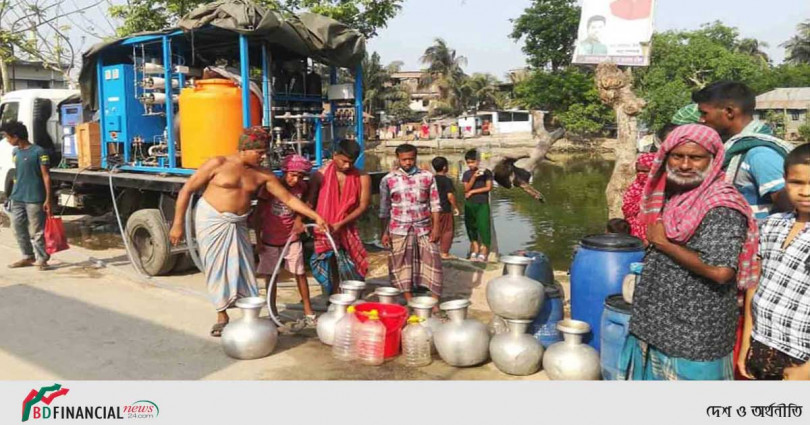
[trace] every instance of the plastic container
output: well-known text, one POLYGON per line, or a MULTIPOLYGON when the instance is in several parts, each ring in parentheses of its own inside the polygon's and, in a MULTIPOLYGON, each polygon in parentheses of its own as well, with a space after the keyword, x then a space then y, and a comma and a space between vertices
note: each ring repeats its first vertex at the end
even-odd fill
POLYGON ((631 315, 631 305, 624 301, 623 297, 619 294, 610 296, 605 300, 601 326, 601 367, 603 379, 608 380, 625 380, 625 372, 620 364, 620 357, 629 332, 629 323, 631 315))
MULTIPOLYGON (((238 140, 243 131, 242 110, 242 90, 232 81, 225 79, 208 79, 196 81, 194 88, 183 88, 179 97, 181 156, 183 168, 197 168, 212 157, 230 155, 237 152, 238 140)), ((251 92, 250 101, 250 121, 253 126, 261 124, 262 113, 260 100, 251 92)))
POLYGON ((360 324, 358 333, 356 346, 357 352, 357 358, 361 363, 374 366, 383 364, 386 333, 385 326, 381 323, 377 310, 371 310, 370 312, 360 315, 366 318, 364 322, 360 324))
POLYGON ((332 347, 332 354, 334 358, 343 361, 351 361, 356 359, 357 355, 355 351, 355 342, 359 328, 360 323, 355 314, 355 307, 350 305, 347 309, 347 313, 344 317, 340 319, 336 325, 334 339, 332 347))
POLYGON ((564 309, 563 290, 560 284, 556 284, 552 286, 544 286, 545 290, 545 300, 541 309, 538 315, 533 321, 530 327, 530 333, 546 348, 553 344, 563 340, 562 333, 557 329, 557 325, 564 317, 564 309))
POLYGON ((408 324, 402 332, 402 347, 405 358, 406 365, 410 367, 421 367, 429 365, 432 361, 431 351, 432 339, 432 334, 429 328, 422 325, 423 319, 413 314, 408 320, 408 324))
POLYGON ((601 320, 605 300, 609 295, 622 294, 622 283, 624 278, 629 272, 631 263, 643 261, 644 249, 641 240, 628 235, 614 234, 601 234, 586 237, 581 242, 581 246, 574 258, 571 268, 571 313, 572 319, 586 322, 591 326, 592 334, 584 340, 599 352, 600 348, 600 334, 601 320))
POLYGON ((544 284, 545 294, 545 300, 540 311, 533 321, 529 329, 536 339, 546 348, 555 343, 563 340, 562 335, 557 328, 557 323, 564 318, 564 295, 562 286, 554 281, 554 273, 549 259, 544 253, 537 251, 527 251, 520 254, 533 260, 526 269, 525 275, 544 284))
POLYGON ((384 355, 386 359, 397 356, 400 352, 402 329, 408 317, 408 308, 395 304, 387 304, 368 302, 355 306, 356 315, 360 322, 364 322, 367 320, 364 314, 373 310, 377 310, 379 315, 380 320, 385 327, 386 331, 385 336, 385 348, 384 355))

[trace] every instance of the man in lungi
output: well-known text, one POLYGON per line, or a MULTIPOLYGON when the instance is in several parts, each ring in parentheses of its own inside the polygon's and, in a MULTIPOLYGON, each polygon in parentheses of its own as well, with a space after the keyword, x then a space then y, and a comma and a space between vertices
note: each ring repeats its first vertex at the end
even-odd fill
POLYGON ((364 247, 355 223, 368 208, 371 196, 371 177, 366 173, 353 165, 362 151, 358 143, 352 140, 342 140, 338 144, 331 161, 311 176, 307 197, 308 203, 324 218, 331 228, 331 234, 340 252, 334 254, 334 249, 324 233, 315 230, 315 249, 310 261, 313 276, 323 288, 325 294, 337 293, 340 274, 352 280, 364 280, 368 269, 367 253, 364 247))
POLYGON ((226 310, 239 298, 259 295, 255 274, 253 252, 249 236, 248 219, 252 199, 260 187, 264 186, 268 192, 293 210, 311 219, 323 229, 327 228, 326 222, 303 202, 289 193, 271 171, 259 167, 265 157, 270 135, 259 126, 245 129, 239 140, 237 153, 226 157, 215 157, 203 164, 189 179, 178 194, 175 216, 170 233, 170 242, 175 246, 183 239, 186 210, 189 204, 191 194, 205 188, 203 196, 198 203, 195 218, 195 230, 210 297, 217 311, 217 321, 210 331, 212 336, 219 337, 229 318, 226 310))
POLYGON ((750 208, 744 197, 727 181, 723 170, 724 146, 719 134, 708 126, 689 124, 677 128, 671 132, 657 154, 644 190, 639 221, 647 226, 647 239, 650 245, 644 260, 645 266, 634 293, 628 338, 622 356, 623 366, 627 367, 628 377, 637 380, 733 380, 733 351, 738 318, 737 289, 750 287, 757 282, 758 273, 757 248, 758 230, 750 208))
POLYGON ((421 286, 430 290, 433 297, 437 299, 441 296, 443 273, 438 242, 440 238, 439 223, 441 208, 438 190, 434 177, 430 172, 416 167, 417 148, 409 143, 398 146, 395 152, 400 166, 384 176, 380 184, 380 214, 383 246, 390 249, 388 265, 390 278, 393 285, 402 291, 406 300, 411 300, 414 286, 421 286))

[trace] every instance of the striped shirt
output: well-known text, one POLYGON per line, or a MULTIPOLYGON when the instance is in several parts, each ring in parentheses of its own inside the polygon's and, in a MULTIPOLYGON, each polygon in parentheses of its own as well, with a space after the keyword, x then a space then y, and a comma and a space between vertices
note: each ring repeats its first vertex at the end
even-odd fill
POLYGON ((753 339, 798 359, 806 361, 810 358, 810 290, 810 228, 806 226, 785 250, 781 249, 796 219, 794 213, 781 213, 770 216, 763 224, 761 230, 759 253, 762 258, 762 273, 759 285, 752 302, 752 313, 754 322, 753 339))

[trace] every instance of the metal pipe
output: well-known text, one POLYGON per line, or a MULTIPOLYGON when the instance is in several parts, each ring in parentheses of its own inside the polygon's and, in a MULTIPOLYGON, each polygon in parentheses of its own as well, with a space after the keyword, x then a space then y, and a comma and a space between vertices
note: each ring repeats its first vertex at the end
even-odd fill
POLYGON ((242 101, 243 123, 243 127, 246 128, 250 127, 251 123, 250 102, 249 58, 248 43, 247 37, 241 33, 239 36, 240 60, 240 66, 242 85, 242 101))
POLYGON ((354 165, 360 169, 364 168, 365 157, 364 142, 363 102, 363 72, 362 65, 358 65, 356 69, 355 86, 355 100, 356 128, 357 142, 361 149, 360 153, 354 165))
MULTIPOLYGON (((336 103, 330 99, 330 112, 331 118, 330 123, 331 127, 332 149, 337 141, 335 125, 336 107, 336 103)), ((338 84, 338 78, 337 69, 334 65, 330 69, 330 87, 338 84)))
POLYGON ((315 134, 314 138, 315 142, 315 164, 317 168, 321 167, 322 163, 322 159, 323 154, 322 149, 322 120, 318 118, 315 122, 315 134))
POLYGON ((103 60, 100 54, 97 60, 97 86, 99 121, 101 149, 101 167, 106 169, 107 167, 108 148, 106 138, 107 134, 105 130, 105 115, 104 106, 103 83, 103 60))
MULTIPOLYGON (((168 88, 165 103, 166 123, 166 127, 169 161, 169 168, 176 168, 177 164, 174 133, 174 117, 173 96, 171 94, 171 89, 168 88)), ((163 57, 164 77, 165 81, 172 82, 171 48, 170 39, 165 34, 162 38, 163 50, 163 57)))
POLYGON ((263 42, 262 47, 262 86, 264 103, 263 114, 263 126, 271 126, 271 103, 270 89, 269 62, 268 64, 269 58, 267 44, 263 42))

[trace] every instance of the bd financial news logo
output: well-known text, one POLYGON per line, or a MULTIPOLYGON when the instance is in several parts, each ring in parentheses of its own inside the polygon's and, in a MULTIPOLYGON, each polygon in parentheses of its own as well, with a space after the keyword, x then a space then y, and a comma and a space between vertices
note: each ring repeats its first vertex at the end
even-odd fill
POLYGON ((62 400, 71 391, 58 384, 42 387, 38 391, 32 389, 22 403, 22 423, 30 420, 47 419, 78 420, 85 419, 93 420, 102 419, 106 420, 115 419, 147 419, 156 418, 159 414, 159 408, 154 402, 147 400, 140 400, 127 405, 77 405, 51 405, 57 399, 62 400))

